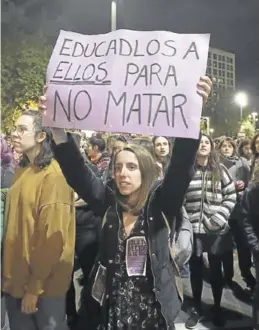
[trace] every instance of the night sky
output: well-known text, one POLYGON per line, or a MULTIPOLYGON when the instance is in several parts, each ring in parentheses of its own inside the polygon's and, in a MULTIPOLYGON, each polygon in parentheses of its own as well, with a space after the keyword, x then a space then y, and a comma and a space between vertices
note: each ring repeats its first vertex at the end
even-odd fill
MULTIPOLYGON (((243 89, 249 91, 254 97, 258 96, 259 103, 259 0, 188 0, 175 1, 171 0, 161 1, 147 0, 132 0, 125 2, 119 13, 119 24, 128 29, 134 23, 134 28, 141 29, 168 29, 175 32, 186 33, 201 33, 207 32, 211 33, 211 46, 234 52, 236 56, 237 89, 243 89), (132 21, 129 17, 134 17, 132 21), (137 5, 142 3, 142 6, 137 5)), ((122 0, 118 2, 123 4, 122 0)))
MULTIPOLYGON (((237 89, 247 91, 250 95, 250 103, 259 110, 259 0, 117 0, 118 6, 118 15, 117 28, 144 30, 167 30, 182 33, 211 33, 211 46, 234 52, 236 55, 236 69, 237 89)), ((71 17, 73 21, 76 12, 79 18, 70 26, 78 32, 91 33, 103 33, 109 31, 110 25, 109 0, 63 0, 62 3, 63 10, 70 16, 71 10, 75 11, 71 17), (81 21, 83 13, 85 13, 83 22, 81 21), (73 8, 70 7, 73 2, 73 8)))
MULTIPOLYGON (((211 46, 234 52, 236 56, 236 89, 248 92, 250 104, 259 111, 259 0, 117 0, 118 6, 118 15, 117 28, 144 30, 167 30, 180 33, 211 33, 211 46)), ((47 21, 45 21, 45 27, 55 40, 60 29, 70 30, 81 33, 91 34, 106 33, 110 28, 110 0, 50 0, 40 2, 47 13, 47 21)), ((30 18, 33 25, 41 24, 36 13, 40 11, 36 4, 30 18)), ((40 0, 35 2, 39 4, 40 0)))

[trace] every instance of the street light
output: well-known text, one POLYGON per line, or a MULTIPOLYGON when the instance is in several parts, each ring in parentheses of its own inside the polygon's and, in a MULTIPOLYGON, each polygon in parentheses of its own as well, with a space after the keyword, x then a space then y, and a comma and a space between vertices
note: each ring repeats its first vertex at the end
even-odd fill
POLYGON ((112 0, 111 3, 111 31, 115 31, 117 28, 117 0, 112 0))
POLYGON ((249 116, 250 120, 251 118, 253 122, 253 125, 256 125, 256 123, 258 120, 258 113, 256 112, 252 112, 249 116))
POLYGON ((247 104, 248 103, 247 96, 245 93, 241 92, 240 92, 238 93, 237 93, 235 97, 235 101, 240 107, 240 122, 242 122, 243 116, 243 106, 244 108, 247 104))
POLYGON ((214 129, 212 128, 210 128, 209 131, 212 136, 214 132, 214 129))

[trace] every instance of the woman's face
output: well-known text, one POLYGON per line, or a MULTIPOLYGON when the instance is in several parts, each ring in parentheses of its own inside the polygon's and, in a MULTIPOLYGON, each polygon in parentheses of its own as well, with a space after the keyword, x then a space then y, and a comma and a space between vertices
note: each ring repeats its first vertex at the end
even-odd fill
POLYGON ((234 152, 234 149, 232 145, 229 141, 225 141, 222 145, 220 149, 220 152, 223 156, 228 157, 232 157, 234 152))
POLYGON ((123 196, 127 196, 131 195, 139 190, 142 181, 141 178, 141 174, 138 161, 134 153, 126 150, 123 150, 118 153, 116 157, 114 169, 114 177, 116 185, 119 191, 123 196))
POLYGON ((256 153, 259 153, 259 136, 258 136, 255 142, 255 145, 256 153))
POLYGON ((159 158, 161 158, 166 157, 169 153, 169 144, 167 139, 163 137, 158 137, 155 141, 154 147, 156 156, 159 158))
POLYGON ((200 143, 199 149, 197 154, 199 155, 197 156, 204 157, 208 157, 210 155, 211 151, 211 143, 208 137, 204 136, 202 136, 200 143))
POLYGON ((95 157, 97 153, 96 154, 96 149, 97 149, 95 145, 95 147, 90 144, 89 143, 87 150, 87 154, 89 158, 95 157))
POLYGON ((252 152, 250 144, 246 144, 248 145, 244 145, 242 149, 244 157, 248 160, 250 160, 252 156, 252 152))

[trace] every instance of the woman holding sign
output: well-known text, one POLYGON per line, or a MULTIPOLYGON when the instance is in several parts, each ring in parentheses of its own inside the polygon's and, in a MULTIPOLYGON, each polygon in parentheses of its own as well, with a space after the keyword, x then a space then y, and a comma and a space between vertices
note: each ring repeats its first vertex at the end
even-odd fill
MULTIPOLYGON (((157 174, 155 162, 149 152, 140 146, 134 145, 127 145, 115 155, 113 166, 114 171, 113 175, 114 179, 105 184, 86 166, 80 153, 69 134, 67 135, 64 130, 54 128, 52 132, 56 146, 54 148, 55 156, 69 184, 89 205, 96 214, 103 217, 102 239, 100 244, 98 256, 90 277, 89 299, 86 303, 87 307, 88 324, 82 328, 91 329, 174 329, 174 321, 181 308, 181 300, 176 285, 174 264, 170 258, 170 254, 168 246, 168 230, 163 215, 167 218, 171 228, 174 228, 174 219, 181 209, 185 193, 192 178, 194 161, 199 144, 199 140, 189 139, 175 139, 174 152, 171 158, 163 181, 155 182, 157 174)), ((206 101, 211 90, 212 83, 208 77, 202 77, 197 86, 199 95, 206 101)), ((41 108, 45 109, 46 97, 41 97, 41 108)))

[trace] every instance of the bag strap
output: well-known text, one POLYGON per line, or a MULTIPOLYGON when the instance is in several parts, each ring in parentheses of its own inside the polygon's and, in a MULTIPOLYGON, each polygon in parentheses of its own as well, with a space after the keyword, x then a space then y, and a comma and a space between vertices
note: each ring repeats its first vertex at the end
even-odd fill
POLYGON ((168 221, 164 213, 165 212, 161 212, 165 223, 167 227, 169 233, 169 237, 171 234, 171 229, 169 225, 168 221))
POLYGON ((103 228, 107 221, 107 217, 108 211, 109 211, 111 207, 109 207, 106 211, 103 218, 102 224, 102 228, 103 228))
MULTIPOLYGON (((171 229, 169 225, 169 223, 166 216, 165 216, 164 212, 161 211, 162 215, 163 218, 165 223, 168 230, 170 241, 170 245, 172 245, 173 241, 172 233, 171 229)), ((176 224, 176 220, 174 220, 173 225, 173 233, 175 230, 176 224)))

